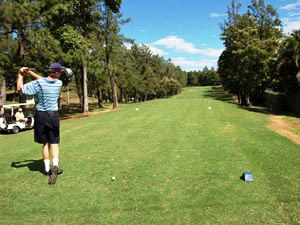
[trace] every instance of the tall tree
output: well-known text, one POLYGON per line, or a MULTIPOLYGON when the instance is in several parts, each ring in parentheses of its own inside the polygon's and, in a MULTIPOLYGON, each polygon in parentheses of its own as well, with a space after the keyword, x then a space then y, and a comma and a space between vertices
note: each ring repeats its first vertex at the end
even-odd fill
POLYGON ((16 64, 15 57, 17 50, 17 41, 12 38, 10 34, 5 36, 0 36, 0 106, 4 104, 5 104, 6 98, 6 87, 12 88, 16 85, 15 78, 15 73, 17 65, 16 64))
POLYGON ((293 39, 294 37, 295 43, 295 48, 294 46, 295 55, 294 57, 295 63, 298 69, 297 77, 299 84, 300 82, 300 28, 299 30, 295 30, 292 34, 293 39))
POLYGON ((116 69, 115 65, 117 64, 116 60, 118 52, 118 48, 120 50, 123 41, 123 37, 120 33, 120 25, 128 22, 128 19, 124 20, 121 19, 121 14, 119 13, 119 9, 121 1, 116 0, 114 1, 105 1, 106 4, 102 5, 101 10, 102 8, 102 16, 101 23, 100 27, 104 42, 103 44, 105 51, 104 62, 105 60, 105 68, 108 76, 110 80, 112 97, 113 104, 113 108, 118 108, 119 103, 118 102, 118 95, 116 82, 115 78, 116 74, 116 69))
POLYGON ((5 35, 15 33, 17 37, 18 43, 18 65, 21 66, 25 64, 25 48, 28 28, 33 24, 36 23, 39 17, 39 13, 38 2, 33 0, 24 0, 22 1, 9 0, 1 2, 0 13, 0 20, 2 35, 5 35))
MULTIPOLYGON (((28 40, 28 31, 30 27, 37 23, 39 8, 38 2, 33 0, 24 0, 20 1, 9 0, 5 1, 1 1, 0 6, 0 35, 1 40, 5 40, 4 36, 11 38, 16 37, 18 45, 17 51, 13 53, 16 57, 13 57, 11 62, 9 63, 14 70, 16 69, 15 64, 19 67, 25 65, 26 48, 26 44, 28 40)), ((6 87, 3 86, 8 78, 5 77, 10 76, 6 74, 1 83, 1 92, 5 92, 6 87)), ((22 101, 26 98, 23 94, 19 100, 22 101)), ((0 93, 1 97, 6 95, 4 93, 0 93)), ((12 69, 9 69, 10 72, 16 73, 16 71, 12 71, 12 69)))
POLYGON ((277 71, 273 72, 278 76, 273 79, 272 86, 273 90, 283 93, 287 93, 291 91, 295 91, 299 89, 299 76, 298 78, 299 70, 299 53, 300 40, 299 38, 300 30, 296 30, 290 35, 284 38, 280 45, 280 49, 278 53, 278 60, 277 71))
POLYGON ((219 59, 219 72, 225 87, 238 95, 239 102, 244 105, 251 105, 250 98, 253 97, 253 100, 258 100, 262 99, 265 90, 272 80, 272 76, 271 69, 274 64, 274 59, 278 50, 278 44, 282 34, 280 27, 280 21, 275 9, 269 5, 266 7, 263 0, 252 0, 252 4, 248 7, 249 11, 242 16, 238 16, 236 20, 231 19, 233 9, 228 12, 229 21, 236 21, 232 23, 227 22, 222 28, 222 37, 226 48, 219 59))
POLYGON ((82 85, 82 98, 81 100, 83 113, 89 112, 88 103, 87 77, 88 71, 88 65, 91 59, 91 52, 93 48, 91 41, 91 36, 99 27, 99 22, 101 14, 99 10, 99 0, 87 0, 89 1, 73 0, 75 1, 57 2, 52 2, 45 5, 45 12, 54 12, 45 15, 45 20, 44 22, 54 36, 61 41, 62 46, 67 55, 66 57, 74 64, 76 63, 80 66, 75 66, 75 71, 82 76, 76 76, 76 83, 82 85), (74 55, 76 55, 77 60, 76 61, 74 55))
POLYGON ((230 91, 238 96, 239 103, 241 102, 239 97, 238 78, 238 73, 233 65, 237 65, 236 59, 234 53, 235 49, 234 44, 237 38, 236 35, 236 25, 241 16, 239 13, 239 10, 242 4, 236 4, 236 0, 232 0, 230 6, 227 6, 227 20, 224 21, 224 23, 219 25, 222 32, 221 34, 221 38, 224 42, 225 49, 220 56, 218 62, 218 69, 223 85, 225 89, 230 91))

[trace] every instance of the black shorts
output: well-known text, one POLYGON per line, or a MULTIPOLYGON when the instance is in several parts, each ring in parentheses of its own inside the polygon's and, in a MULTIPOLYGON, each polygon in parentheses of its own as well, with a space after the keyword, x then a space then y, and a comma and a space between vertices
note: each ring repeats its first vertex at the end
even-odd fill
POLYGON ((38 143, 44 144, 47 143, 56 144, 60 143, 60 122, 59 115, 58 111, 37 111, 35 112, 34 121, 34 141, 38 143))

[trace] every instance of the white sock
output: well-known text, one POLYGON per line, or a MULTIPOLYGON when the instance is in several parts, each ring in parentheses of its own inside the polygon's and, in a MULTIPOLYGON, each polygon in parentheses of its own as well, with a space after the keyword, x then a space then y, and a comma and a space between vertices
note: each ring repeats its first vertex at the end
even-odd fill
POLYGON ((57 158, 53 158, 53 166, 57 166, 58 168, 58 165, 59 159, 57 158))
POLYGON ((44 160, 45 170, 47 172, 51 171, 50 170, 50 160, 44 160))

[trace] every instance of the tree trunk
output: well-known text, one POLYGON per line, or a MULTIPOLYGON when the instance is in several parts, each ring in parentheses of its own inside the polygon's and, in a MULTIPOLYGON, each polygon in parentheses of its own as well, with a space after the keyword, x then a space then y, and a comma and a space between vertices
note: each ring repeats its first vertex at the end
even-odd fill
POLYGON ((70 103, 70 97, 69 86, 66 86, 67 94, 67 105, 71 104, 70 103))
POLYGON ((98 106, 98 108, 104 108, 103 103, 103 99, 102 92, 100 87, 98 87, 97 90, 98 106))
POLYGON ((240 104, 243 106, 246 106, 246 101, 247 103, 246 96, 244 89, 241 88, 239 91, 240 100, 240 104))
POLYGON ((238 102, 238 104, 241 104, 241 96, 239 91, 237 94, 238 102))
POLYGON ((2 75, 0 78, 0 115, 3 115, 4 114, 4 110, 3 105, 5 104, 6 98, 6 82, 4 77, 2 75))
POLYGON ((251 107, 252 105, 250 101, 250 95, 248 91, 241 90, 239 96, 240 94, 240 104, 243 106, 251 107))
POLYGON ((120 89, 120 93, 119 97, 120 95, 119 102, 120 100, 122 104, 123 103, 125 102, 124 97, 123 89, 121 87, 120 89))
MULTIPOLYGON (((18 63, 20 67, 24 66, 25 64, 25 36, 26 38, 25 29, 21 27, 18 30, 17 39, 18 37, 18 63)), ((19 103, 25 103, 26 101, 26 96, 24 94, 20 93, 19 98, 19 103)))
POLYGON ((109 69, 109 74, 111 86, 112 96, 113 106, 114 110, 116 108, 118 108, 118 103, 117 92, 117 88, 115 82, 115 75, 113 69, 111 72, 109 69))
POLYGON ((82 80, 83 82, 82 76, 84 75, 80 74, 80 76, 75 76, 75 80, 77 91, 76 91, 80 102, 80 106, 83 107, 83 100, 82 95, 83 87, 82 80))
POLYGON ((21 28, 19 28, 18 31, 18 36, 17 34, 18 42, 18 52, 19 66, 24 66, 25 60, 25 34, 26 36, 25 31, 25 29, 21 28))
POLYGON ((246 95, 246 106, 248 107, 252 107, 252 103, 250 101, 250 94, 247 90, 246 95))
POLYGON ((87 66, 84 62, 83 67, 83 72, 82 70, 83 74, 82 73, 83 77, 83 113, 87 113, 89 111, 88 104, 88 99, 87 82, 87 66))

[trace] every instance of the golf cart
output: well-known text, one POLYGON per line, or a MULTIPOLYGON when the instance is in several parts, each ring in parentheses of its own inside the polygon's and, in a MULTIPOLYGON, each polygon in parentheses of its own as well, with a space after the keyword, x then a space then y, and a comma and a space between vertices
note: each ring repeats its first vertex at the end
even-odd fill
POLYGON ((7 105, 3 105, 4 109, 4 114, 0 116, 0 131, 2 132, 6 132, 10 133, 15 134, 22 130, 32 129, 34 125, 34 119, 33 117, 28 115, 29 109, 25 108, 25 106, 33 104, 30 101, 29 103, 11 104, 7 105), (26 109, 25 117, 24 121, 16 121, 15 113, 18 111, 18 108, 22 108, 26 109))

